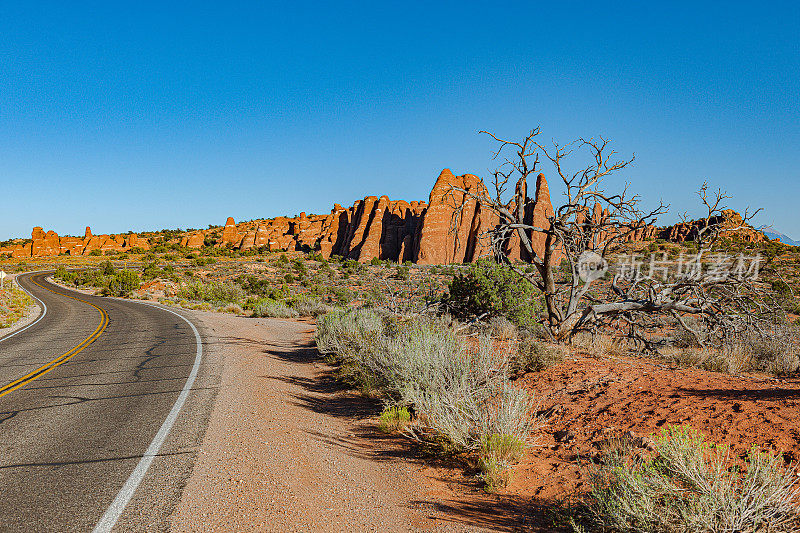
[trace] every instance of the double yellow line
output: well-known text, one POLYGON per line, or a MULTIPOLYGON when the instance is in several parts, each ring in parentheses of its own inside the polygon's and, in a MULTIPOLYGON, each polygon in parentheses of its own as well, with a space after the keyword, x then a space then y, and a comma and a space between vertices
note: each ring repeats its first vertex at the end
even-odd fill
POLYGON ((109 318, 107 312, 103 309, 85 300, 62 293, 54 291, 42 285, 31 279, 32 283, 52 293, 85 303, 93 307, 99 311, 101 315, 101 322, 94 332, 75 347, 44 365, 24 376, 0 388, 0 397, 10 393, 26 385, 64 363, 82 351, 99 337, 106 328, 109 322, 109 318))

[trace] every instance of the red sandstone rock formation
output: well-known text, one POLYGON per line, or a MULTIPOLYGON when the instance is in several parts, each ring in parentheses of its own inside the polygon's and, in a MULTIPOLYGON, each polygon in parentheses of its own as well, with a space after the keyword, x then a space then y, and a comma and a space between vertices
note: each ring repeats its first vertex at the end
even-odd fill
POLYGON ((238 234, 236 225, 234 220, 232 217, 228 217, 222 233, 222 238, 220 244, 222 246, 229 244, 236 244, 238 238, 238 234))
POLYGON ((34 227, 32 231, 31 257, 42 257, 58 255, 61 251, 60 243, 58 235, 54 231, 49 231, 45 234, 41 227, 34 227))
MULTIPOLYGON (((744 223, 741 215, 733 210, 729 209, 722 212, 719 217, 715 217, 709 222, 717 224, 721 222, 723 230, 723 236, 748 243, 752 243, 765 242, 768 238, 761 232, 744 223)), ((694 220, 694 221, 675 224, 674 226, 663 228, 658 232, 658 237, 673 242, 693 241, 697 236, 698 230, 706 223, 702 220, 694 220)), ((642 240, 647 240, 648 235, 643 235, 642 240)))
POLYGON ((204 244, 205 240, 205 235, 201 232, 197 232, 189 235, 185 235, 181 241, 181 245, 189 248, 196 249, 202 248, 204 244))
POLYGON ((440 174, 430 194, 428 207, 422 218, 417 246, 416 261, 421 264, 437 264, 469 262, 476 258, 476 236, 471 234, 477 226, 486 226, 484 218, 489 218, 488 213, 482 213, 476 200, 469 195, 451 188, 457 187, 477 196, 485 196, 486 190, 482 181, 476 176, 468 174, 456 177, 449 169, 444 169, 440 174), (460 209, 458 216, 453 215, 460 209))
POLYGON ((140 237, 137 234, 133 233, 130 234, 125 242, 124 248, 128 249, 135 248, 140 248, 144 250, 149 250, 150 244, 148 240, 144 238, 140 237))
MULTIPOLYGON (((483 235, 498 223, 497 217, 469 195, 450 189, 456 186, 478 196, 486 194, 485 184, 477 177, 469 174, 456 176, 446 168, 440 174, 430 194, 429 203, 421 202, 392 201, 385 197, 368 196, 346 209, 337 203, 328 215, 309 215, 304 212, 294 218, 282 217, 237 225, 232 217, 228 219, 216 244, 245 251, 266 246, 274 250, 317 250, 325 258, 334 254, 364 262, 376 258, 397 261, 413 261, 423 264, 469 262, 492 253, 483 235), (458 207, 463 207, 458 217, 453 218, 458 207)), ((127 251, 133 248, 150 249, 150 241, 137 235, 93 235, 88 225, 84 237, 59 237, 52 231, 45 233, 41 227, 33 228, 31 243, 19 242, 0 250, 0 254, 17 258, 36 257, 60 254, 86 255, 94 251, 127 251)), ((547 180, 539 173, 533 198, 528 197, 528 184, 518 183, 518 192, 526 199, 524 221, 536 227, 547 228, 553 211, 547 180)), ((678 242, 693 238, 698 222, 663 228, 651 226, 639 228, 627 239, 638 241, 659 237, 678 242)), ((188 248, 202 249, 208 236, 220 235, 216 229, 184 234, 177 242, 188 248)), ((527 251, 522 249, 519 236, 516 232, 505 244, 504 251, 513 260, 530 261, 527 251)), ((597 204, 593 209, 578 215, 578 223, 603 220, 610 215, 597 204)), ((534 250, 541 258, 546 236, 538 232, 527 232, 534 250)), ((748 228, 737 233, 739 238, 748 242, 759 242, 766 239, 759 231, 748 228)), ((723 213, 727 226, 732 228, 741 224, 741 217, 733 211, 723 213)), ((610 235, 602 234, 594 245, 604 242, 610 235)))

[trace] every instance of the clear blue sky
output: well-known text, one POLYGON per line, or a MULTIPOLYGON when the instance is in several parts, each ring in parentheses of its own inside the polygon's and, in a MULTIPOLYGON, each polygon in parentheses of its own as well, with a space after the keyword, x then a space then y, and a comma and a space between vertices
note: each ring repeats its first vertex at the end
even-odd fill
POLYGON ((334 202, 346 205, 363 196, 385 194, 394 199, 426 199, 441 168, 485 176, 492 166, 489 141, 476 133, 480 128, 517 138, 539 124, 547 137, 565 142, 578 136, 607 135, 622 154, 636 153, 637 163, 624 175, 650 204, 663 198, 676 211, 700 212, 692 195, 704 178, 736 195, 731 207, 757 206, 766 208, 756 223, 771 224, 797 240, 800 236, 800 8, 798 2, 666 2, 660 7, 651 2, 515 2, 478 4, 462 1, 435 5, 382 2, 313 4, 136 2, 120 8, 117 2, 3 2, 0 12, 0 239, 28 235, 35 224, 65 234, 81 234, 88 224, 98 233, 222 224, 228 215, 240 220, 306 212, 327 213, 334 202))

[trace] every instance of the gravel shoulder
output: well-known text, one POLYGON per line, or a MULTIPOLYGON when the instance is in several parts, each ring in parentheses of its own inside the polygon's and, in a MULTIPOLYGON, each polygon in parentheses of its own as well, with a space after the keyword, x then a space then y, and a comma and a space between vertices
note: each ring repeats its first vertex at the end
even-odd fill
POLYGON ((480 531, 510 528, 510 524, 485 522, 493 501, 475 489, 465 501, 460 469, 436 467, 410 456, 409 447, 377 433, 371 420, 381 405, 338 388, 313 346, 314 323, 276 319, 254 319, 209 312, 193 312, 191 317, 203 323, 208 348, 222 359, 222 372, 220 386, 195 466, 170 522, 173 531, 480 531))

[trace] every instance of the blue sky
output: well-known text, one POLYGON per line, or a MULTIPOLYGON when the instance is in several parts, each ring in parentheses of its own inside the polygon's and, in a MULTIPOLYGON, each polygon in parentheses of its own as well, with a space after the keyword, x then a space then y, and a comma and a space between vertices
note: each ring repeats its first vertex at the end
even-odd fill
POLYGON ((486 176, 492 165, 490 140, 476 133, 483 128, 514 139, 541 125, 544 138, 565 142, 580 136, 606 135, 623 155, 636 153, 636 163, 618 179, 629 181, 649 205, 662 199, 673 207, 663 223, 674 221, 678 212, 700 213, 694 193, 704 179, 733 193, 732 208, 765 207, 756 224, 771 224, 797 240, 800 236, 800 9, 798 2, 618 3, 576 2, 410 3, 183 3, 141 2, 121 7, 112 2, 3 2, 0 9, 0 239, 29 235, 34 224, 65 234, 82 234, 85 226, 107 233, 222 224, 228 215, 240 220, 306 212, 327 213, 334 202, 346 205, 369 194, 386 194, 393 199, 426 199, 441 168, 486 176))

